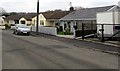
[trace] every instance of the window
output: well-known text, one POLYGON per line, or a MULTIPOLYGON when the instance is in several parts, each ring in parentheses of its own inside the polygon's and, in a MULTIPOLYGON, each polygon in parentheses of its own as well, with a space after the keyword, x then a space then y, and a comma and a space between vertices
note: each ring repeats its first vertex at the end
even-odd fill
POLYGON ((25 21, 21 21, 21 24, 25 24, 25 21))
POLYGON ((44 21, 42 20, 40 20, 40 25, 44 25, 44 21))

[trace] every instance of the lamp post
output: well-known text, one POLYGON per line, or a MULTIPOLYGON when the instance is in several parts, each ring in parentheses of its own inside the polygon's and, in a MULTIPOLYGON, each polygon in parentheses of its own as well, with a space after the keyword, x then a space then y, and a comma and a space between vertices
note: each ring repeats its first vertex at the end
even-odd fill
POLYGON ((38 36, 38 30, 39 30, 38 26, 39 20, 39 0, 37 0, 37 16, 36 27, 36 33, 38 36))

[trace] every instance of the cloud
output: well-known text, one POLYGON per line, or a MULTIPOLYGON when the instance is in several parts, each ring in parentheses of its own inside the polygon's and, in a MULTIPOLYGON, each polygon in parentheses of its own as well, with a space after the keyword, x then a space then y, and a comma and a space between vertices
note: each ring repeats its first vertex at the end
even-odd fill
MULTIPOLYGON (((68 11, 69 5, 70 7, 69 3, 72 2, 72 5, 75 6, 89 7, 93 7, 107 5, 113 5, 118 3, 120 1, 118 0, 108 0, 110 1, 106 0, 40 0, 40 11, 52 10, 57 9, 65 9, 63 10, 67 9, 68 11)), ((0 5, 0 7, 2 7, 9 12, 15 11, 18 12, 36 12, 37 6, 36 4, 37 0, 1 0, 0 5)))
POLYGON ((53 2, 48 2, 44 4, 40 5, 40 10, 43 11, 48 10, 61 9, 67 9, 68 5, 67 2, 66 2, 62 0, 58 0, 57 2, 57 0, 53 2))
POLYGON ((24 1, 26 2, 19 1, 15 2, 17 1, 13 2, 11 2, 7 1, 9 2, 4 2, 2 5, 6 10, 11 11, 24 12, 34 11, 36 7, 36 3, 34 2, 24 1))

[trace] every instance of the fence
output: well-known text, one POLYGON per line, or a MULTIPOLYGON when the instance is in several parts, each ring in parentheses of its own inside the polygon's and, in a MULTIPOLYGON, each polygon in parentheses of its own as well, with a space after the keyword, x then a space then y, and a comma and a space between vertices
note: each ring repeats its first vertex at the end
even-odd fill
MULTIPOLYGON (((57 35, 57 28, 53 27, 51 27, 39 26, 38 28, 38 32, 48 34, 53 35, 57 35)), ((34 31, 36 31, 36 27, 34 26, 32 26, 32 31, 36 32, 34 31)))
POLYGON ((91 26, 87 26, 86 24, 82 23, 82 25, 81 30, 75 30, 75 37, 78 38, 76 37, 81 37, 82 41, 83 40, 90 37, 95 38, 99 38, 103 43, 106 39, 107 40, 115 38, 118 38, 116 39, 120 38, 120 24, 96 24, 96 30, 95 28, 91 28, 91 26))

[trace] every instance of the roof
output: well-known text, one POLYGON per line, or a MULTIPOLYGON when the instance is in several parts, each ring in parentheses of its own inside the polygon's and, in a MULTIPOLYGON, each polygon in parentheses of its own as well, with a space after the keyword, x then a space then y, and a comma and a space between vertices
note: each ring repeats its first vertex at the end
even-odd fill
POLYGON ((111 5, 111 6, 97 7, 93 8, 89 8, 81 9, 75 11, 71 13, 70 13, 64 17, 59 20, 96 20, 96 16, 97 12, 105 12, 109 10, 110 9, 116 5, 111 5))
POLYGON ((21 17, 23 17, 27 20, 32 20, 33 17, 37 16, 37 13, 28 13, 23 16, 21 17))
POLYGON ((5 20, 19 20, 21 18, 23 18, 21 17, 25 14, 17 14, 15 15, 11 15, 5 18, 5 20))
POLYGON ((48 19, 59 19, 65 16, 71 12, 69 11, 50 11, 48 12, 44 12, 42 13, 45 18, 48 19))
POLYGON ((31 19, 37 15, 36 13, 19 13, 21 14, 12 15, 7 17, 6 20, 18 20, 22 18, 23 17, 27 20, 33 20, 31 19))
MULTIPOLYGON (((48 11, 46 12, 41 12, 44 16, 46 19, 59 19, 63 17, 69 13, 71 12, 69 11, 48 11)), ((22 18, 23 17, 27 20, 32 20, 33 17, 37 16, 37 13, 25 13, 23 14, 18 14, 9 16, 5 19, 12 20, 18 20, 22 18)))

